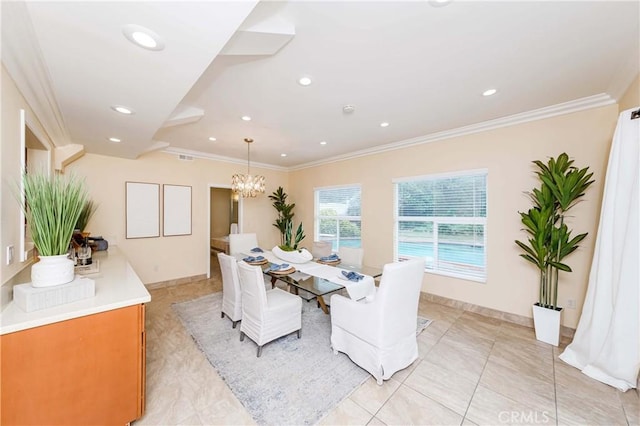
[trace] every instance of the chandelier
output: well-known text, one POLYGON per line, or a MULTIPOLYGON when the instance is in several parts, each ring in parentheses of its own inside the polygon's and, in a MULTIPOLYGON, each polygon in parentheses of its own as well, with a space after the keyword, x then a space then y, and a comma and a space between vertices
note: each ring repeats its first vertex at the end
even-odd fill
POLYGON ((243 141, 247 143, 248 160, 247 158, 247 174, 234 174, 232 177, 232 188, 233 192, 238 193, 242 198, 256 197, 260 193, 265 193, 265 178, 262 176, 254 176, 250 174, 250 145, 254 140, 246 137, 243 141))

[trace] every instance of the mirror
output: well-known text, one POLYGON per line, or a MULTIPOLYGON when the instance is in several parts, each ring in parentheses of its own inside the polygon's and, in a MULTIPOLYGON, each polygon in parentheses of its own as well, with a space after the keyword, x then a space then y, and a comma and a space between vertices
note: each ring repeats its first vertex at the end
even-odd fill
MULTIPOLYGON (((51 168, 51 145, 45 142, 46 139, 36 130, 36 126, 31 123, 27 115, 25 110, 20 110, 20 141, 21 171, 28 173, 31 171, 41 171, 48 174, 52 173, 51 168)), ((20 240, 19 261, 24 262, 32 255, 34 246, 30 236, 24 212, 20 209, 20 240)), ((20 191, 24 194, 23 182, 20 178, 20 191)))

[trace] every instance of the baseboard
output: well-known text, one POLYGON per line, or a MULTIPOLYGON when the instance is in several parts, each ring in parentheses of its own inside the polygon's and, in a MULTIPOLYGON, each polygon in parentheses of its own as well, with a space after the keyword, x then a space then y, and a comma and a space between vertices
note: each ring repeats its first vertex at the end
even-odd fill
POLYGON ((182 278, 145 284, 145 287, 149 290, 155 289, 175 286, 185 284, 208 279, 206 274, 199 274, 201 275, 196 275, 188 277, 184 277, 182 278))
MULTIPOLYGON (((421 299, 430 302, 436 303, 479 314, 485 316, 502 320, 531 328, 533 328, 533 319, 528 317, 484 307, 436 295, 430 293, 422 292, 421 295, 421 299)), ((573 338, 575 331, 575 329, 561 325, 561 335, 569 338, 573 338)))

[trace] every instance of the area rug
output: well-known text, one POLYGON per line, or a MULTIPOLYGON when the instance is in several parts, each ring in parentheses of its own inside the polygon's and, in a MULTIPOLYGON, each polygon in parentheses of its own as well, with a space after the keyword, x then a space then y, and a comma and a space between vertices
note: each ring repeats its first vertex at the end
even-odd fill
MULTIPOLYGON (((299 340, 295 333, 267 344, 263 348, 261 358, 256 357, 257 346, 247 337, 243 343, 239 341, 239 326, 234 330, 229 319, 220 317, 222 293, 214 293, 191 301, 173 304, 174 308, 185 327, 205 356, 259 425, 315 424, 371 375, 356 365, 345 354, 334 355, 330 347, 330 317, 317 308, 315 301, 303 302, 302 323, 302 336, 299 340)), ((418 317, 417 333, 428 326, 431 321, 418 317)))

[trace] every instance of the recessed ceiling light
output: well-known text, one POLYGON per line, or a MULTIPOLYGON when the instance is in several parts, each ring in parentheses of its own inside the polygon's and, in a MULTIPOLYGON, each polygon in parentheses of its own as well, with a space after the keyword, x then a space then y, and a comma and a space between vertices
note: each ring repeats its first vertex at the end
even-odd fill
POLYGON ((287 157, 287 154, 285 153, 281 153, 280 156, 283 157, 287 157))
POLYGON ((446 5, 450 3, 453 0, 429 0, 429 3, 433 6, 437 7, 441 7, 446 5))
POLYGON ((215 141, 218 140, 214 137, 209 137, 208 140, 211 141, 215 141))
POLYGON ((156 51, 163 50, 165 46, 162 38, 158 34, 151 30, 142 26, 133 24, 128 24, 123 27, 123 33, 126 38, 133 43, 143 48, 156 51))
POLYGON ((380 127, 388 127, 389 125, 389 123, 387 122, 382 122, 381 124, 380 122, 380 127))
POLYGON ((320 145, 325 145, 328 143, 326 141, 322 141, 321 140, 320 145))
POLYGON ((491 96, 497 93, 497 90, 495 89, 488 89, 481 94, 486 97, 487 96, 491 96))
POLYGON ((252 118, 249 116, 243 116, 240 118, 244 121, 251 121, 252 118))
POLYGON ((312 79, 308 76, 302 76, 298 81, 299 84, 303 86, 308 86, 312 83, 312 79))
POLYGON ((346 105, 344 106, 343 107, 343 113, 348 114, 350 114, 354 112, 355 111, 355 107, 352 105, 346 105))
POLYGON ((107 139, 111 142, 117 143, 121 142, 121 139, 113 137, 109 137, 111 138, 107 139))
POLYGON ((116 112, 126 115, 130 115, 135 113, 133 109, 120 105, 112 105, 111 108, 113 110, 116 112))

